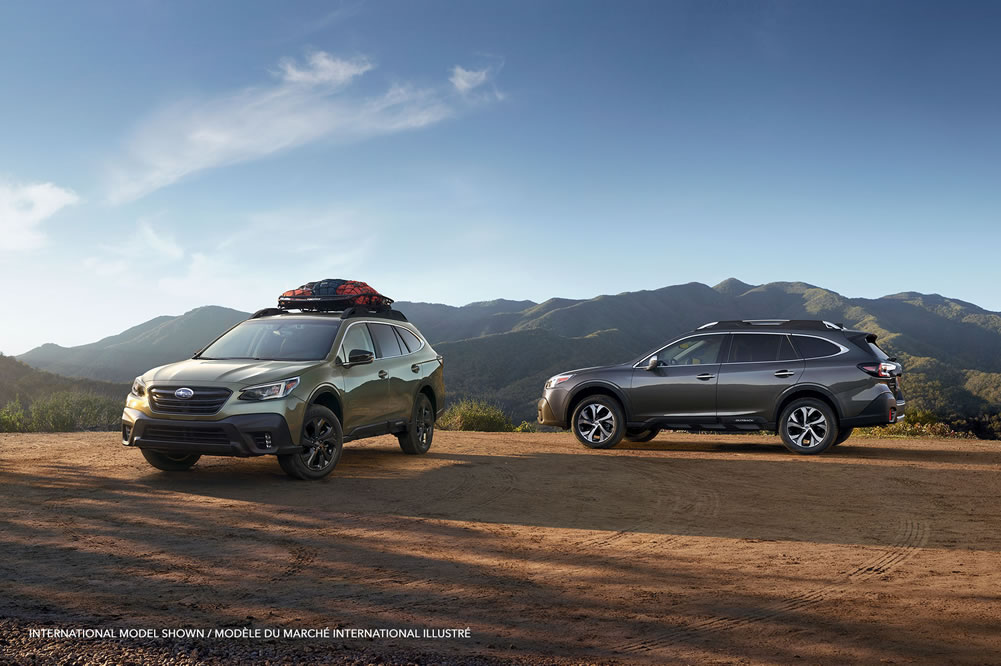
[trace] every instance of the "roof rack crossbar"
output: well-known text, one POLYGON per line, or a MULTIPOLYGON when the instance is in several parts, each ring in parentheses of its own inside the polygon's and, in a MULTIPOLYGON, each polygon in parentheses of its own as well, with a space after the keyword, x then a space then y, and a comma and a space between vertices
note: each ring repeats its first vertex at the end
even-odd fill
POLYGON ((833 323, 825 320, 765 319, 746 319, 744 320, 731 320, 710 322, 700 326, 697 330, 716 327, 723 328, 748 328, 766 326, 787 329, 823 330, 827 329, 838 330, 846 330, 843 323, 833 323))

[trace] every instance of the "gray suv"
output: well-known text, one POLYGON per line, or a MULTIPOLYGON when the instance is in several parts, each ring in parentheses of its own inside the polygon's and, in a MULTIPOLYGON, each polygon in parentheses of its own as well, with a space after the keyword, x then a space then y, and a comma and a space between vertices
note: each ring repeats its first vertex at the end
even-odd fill
POLYGON ((578 440, 591 448, 610 448, 624 439, 635 442, 650 441, 663 429, 723 431, 777 430, 789 451, 814 455, 846 441, 855 427, 887 425, 904 419, 905 402, 901 392, 902 366, 877 346, 875 334, 846 329, 844 325, 812 320, 745 320, 708 323, 633 361, 619 365, 570 371, 550 378, 538 406, 539 423, 572 429, 578 440))

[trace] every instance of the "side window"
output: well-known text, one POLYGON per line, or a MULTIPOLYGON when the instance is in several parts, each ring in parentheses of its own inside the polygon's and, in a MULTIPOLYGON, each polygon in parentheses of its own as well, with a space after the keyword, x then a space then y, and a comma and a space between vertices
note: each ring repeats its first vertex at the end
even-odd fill
POLYGON ((396 327, 396 330, 411 353, 416 351, 424 345, 419 338, 407 329, 400 327, 396 327))
POLYGON ((717 363, 721 345, 725 336, 721 335, 708 335, 689 338, 675 343, 657 353, 658 360, 665 365, 688 365, 711 364, 717 363))
POLYGON ((373 324, 368 324, 377 345, 380 358, 386 358, 399 356, 403 353, 397 336, 394 332, 394 327, 386 324, 373 324))
POLYGON ((778 361, 797 359, 797 356, 786 335, 766 334, 747 334, 735 333, 732 340, 729 358, 729 362, 734 363, 778 361))
POLYGON ((371 337, 365 324, 354 324, 349 327, 342 341, 337 357, 341 362, 346 362, 351 351, 356 350, 364 350, 375 354, 375 348, 371 337))
POLYGON ((793 338, 794 344, 803 359, 816 358, 832 356, 840 352, 840 350, 838 346, 828 341, 814 337, 794 335, 793 338))

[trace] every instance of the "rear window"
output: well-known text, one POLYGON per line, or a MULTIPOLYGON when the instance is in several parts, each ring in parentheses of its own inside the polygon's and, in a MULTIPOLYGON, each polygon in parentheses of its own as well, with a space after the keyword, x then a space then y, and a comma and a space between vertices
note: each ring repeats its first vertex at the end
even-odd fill
POLYGON ((369 327, 372 333, 378 348, 380 358, 386 358, 399 356, 403 353, 401 349, 399 340, 394 331, 394 327, 386 324, 375 324, 369 323, 369 327))
POLYGON ((406 345, 410 352, 414 352, 421 348, 423 344, 419 338, 410 331, 401 327, 396 327, 396 330, 406 345))
POLYGON ((840 353, 840 348, 836 345, 826 340, 814 337, 794 335, 792 337, 795 346, 802 358, 819 358, 831 356, 840 353))
POLYGON ((219 338, 200 353, 197 358, 209 360, 235 359, 293 361, 320 360, 325 359, 330 351, 340 325, 340 320, 261 319, 243 322, 219 338))
POLYGON ((756 362, 779 361, 796 359, 797 356, 786 335, 768 334, 738 334, 733 335, 730 352, 729 362, 733 363, 756 362))

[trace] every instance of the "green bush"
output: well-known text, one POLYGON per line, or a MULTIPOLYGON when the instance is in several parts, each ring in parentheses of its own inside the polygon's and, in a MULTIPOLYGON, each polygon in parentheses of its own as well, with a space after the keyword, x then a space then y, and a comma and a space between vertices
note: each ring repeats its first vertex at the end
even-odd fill
POLYGON ((865 428, 857 429, 854 434, 864 437, 877 438, 943 438, 970 439, 975 438, 972 433, 953 430, 949 424, 919 420, 913 422, 909 420, 881 427, 865 428))
POLYGON ((122 410, 121 401, 90 393, 58 392, 36 400, 31 404, 30 413, 29 430, 37 432, 66 432, 80 430, 115 430, 119 426, 122 410))
POLYGON ((23 409, 19 398, 16 398, 8 402, 0 412, 0 432, 26 432, 29 428, 29 420, 23 409))
POLYGON ((493 432, 514 432, 514 427, 508 416, 498 407, 481 400, 461 400, 447 408, 436 424, 441 430, 493 432))
POLYGON ((524 432, 533 433, 538 431, 536 424, 528 421, 522 421, 522 423, 514 428, 514 432, 524 432))

